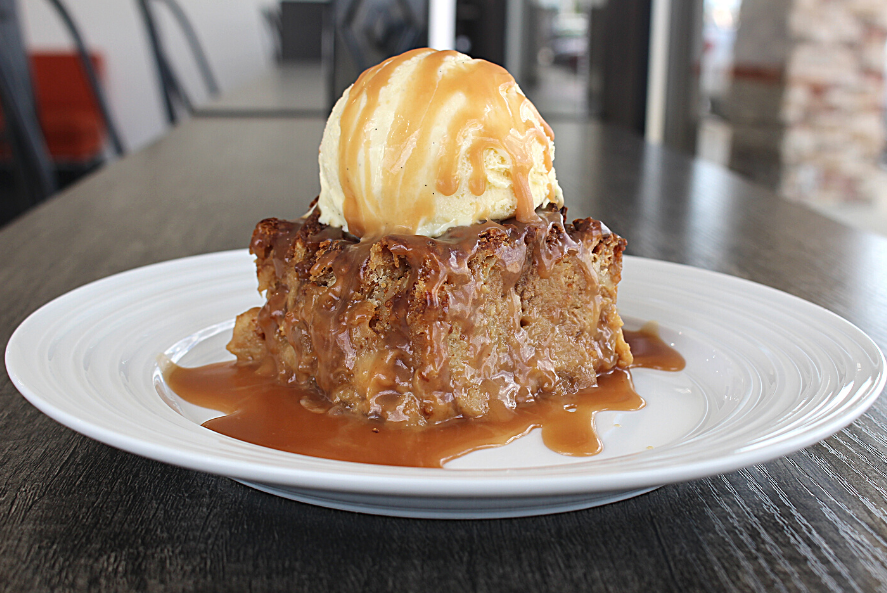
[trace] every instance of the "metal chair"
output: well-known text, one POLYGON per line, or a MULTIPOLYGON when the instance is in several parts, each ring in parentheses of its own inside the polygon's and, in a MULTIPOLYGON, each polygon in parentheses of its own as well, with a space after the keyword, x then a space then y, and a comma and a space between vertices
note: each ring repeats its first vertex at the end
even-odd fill
POLYGON ((427 44, 428 34, 428 19, 426 2, 419 0, 339 0, 333 2, 335 15, 335 37, 333 55, 333 70, 331 95, 333 103, 347 86, 353 82, 361 72, 387 58, 427 44))
MULTIPOLYGON (((157 26, 150 0, 136 0, 148 35, 156 66, 167 118, 169 125, 175 125, 178 120, 177 104, 189 114, 193 112, 193 103, 175 73, 165 51, 157 26)), ((166 5, 181 28, 190 47, 210 96, 216 96, 220 90, 210 67, 206 55, 186 14, 175 0, 155 0, 166 5)))
POLYGON ((106 98, 88 51, 77 26, 70 14, 60 0, 48 0, 55 9, 70 35, 76 47, 82 67, 89 83, 104 121, 111 145, 117 155, 121 156, 125 153, 120 136, 112 119, 106 98))
MULTIPOLYGON (((41 202, 54 193, 57 188, 53 165, 39 121, 28 55, 23 42, 17 11, 16 0, 0 0, 0 104, 3 110, 6 128, 5 133, 13 155, 15 176, 22 191, 12 193, 3 207, 2 218, 8 219, 41 202)), ((110 114, 105 96, 80 33, 69 13, 59 0, 49 0, 50 4, 54 7, 75 43, 80 60, 103 119, 111 146, 117 155, 123 155, 124 149, 121 140, 110 114)))
POLYGON ((53 193, 56 189, 52 166, 38 119, 28 59, 21 34, 15 0, 0 0, 0 97, 5 123, 5 133, 13 155, 15 177, 22 192, 13 192, 5 205, 5 218, 9 218, 37 204, 53 193))

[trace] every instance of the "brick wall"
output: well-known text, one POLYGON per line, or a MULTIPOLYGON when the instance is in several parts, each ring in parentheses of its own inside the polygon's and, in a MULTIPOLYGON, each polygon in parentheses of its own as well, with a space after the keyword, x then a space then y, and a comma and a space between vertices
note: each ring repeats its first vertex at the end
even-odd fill
POLYGON ((881 165, 885 147, 884 76, 887 35, 887 0, 743 0, 737 37, 734 78, 728 101, 728 116, 734 128, 731 167, 793 199, 822 203, 887 201, 887 175, 881 165))

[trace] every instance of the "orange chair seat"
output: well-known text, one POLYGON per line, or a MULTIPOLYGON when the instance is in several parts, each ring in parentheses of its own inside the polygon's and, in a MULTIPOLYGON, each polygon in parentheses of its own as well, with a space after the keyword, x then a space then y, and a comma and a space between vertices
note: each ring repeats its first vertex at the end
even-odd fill
POLYGON ((102 121, 94 116, 92 111, 81 109, 63 110, 42 111, 40 115, 40 121, 46 140, 47 148, 54 160, 59 161, 74 161, 87 160, 103 152, 105 128, 102 121))
MULTIPOLYGON (((36 97, 39 119, 50 155, 55 162, 90 161, 102 154, 106 136, 106 128, 95 98, 77 54, 53 52, 36 52, 31 55, 32 76, 36 97)), ((100 78, 103 70, 103 61, 99 55, 94 54, 90 57, 100 78)), ((0 157, 8 157, 10 153, 9 147, 0 141, 0 157)), ((4 126, 3 116, 0 112, 0 131, 4 126)))

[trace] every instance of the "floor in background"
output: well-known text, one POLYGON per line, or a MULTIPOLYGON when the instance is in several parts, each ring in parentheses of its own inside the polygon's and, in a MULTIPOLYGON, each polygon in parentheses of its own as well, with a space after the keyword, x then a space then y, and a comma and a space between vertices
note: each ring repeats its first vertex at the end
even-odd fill
POLYGON ((241 87, 225 94, 221 97, 199 107, 198 112, 203 115, 255 112, 257 114, 267 114, 277 112, 282 116, 298 111, 327 113, 332 105, 329 95, 328 72, 318 60, 313 62, 288 62, 282 63, 241 87))
POLYGON ((587 116, 587 101, 584 77, 575 73, 568 67, 557 65, 539 66, 538 83, 532 87, 523 90, 534 104, 543 117, 553 119, 560 117, 575 117, 582 118, 587 116))

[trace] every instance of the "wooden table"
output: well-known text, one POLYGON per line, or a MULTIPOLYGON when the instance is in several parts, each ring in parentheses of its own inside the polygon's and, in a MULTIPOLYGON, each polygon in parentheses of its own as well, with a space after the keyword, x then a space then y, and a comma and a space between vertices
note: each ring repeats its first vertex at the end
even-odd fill
MULTIPOLYGON (((827 440, 788 457, 726 475, 667 486, 640 497, 584 511, 535 518, 479 521, 422 521, 353 514, 305 505, 258 492, 228 479, 169 466, 110 448, 58 425, 25 402, 4 374, 0 379, 0 591, 246 591, 713 591, 875 590, 887 583, 887 405, 882 399, 860 420, 827 440)), ((323 121, 316 119, 205 118, 189 121, 157 143, 110 166, 0 231, 0 344, 28 314, 47 301, 85 283, 133 267, 177 257, 245 246, 255 222, 264 216, 298 217, 318 191, 316 158, 323 121)), ((630 254, 680 262, 748 278, 808 299, 851 320, 887 349, 887 240, 852 230, 775 196, 714 166, 647 145, 626 133, 594 124, 555 122, 558 145, 556 165, 573 216, 595 215, 629 238, 630 254)))

